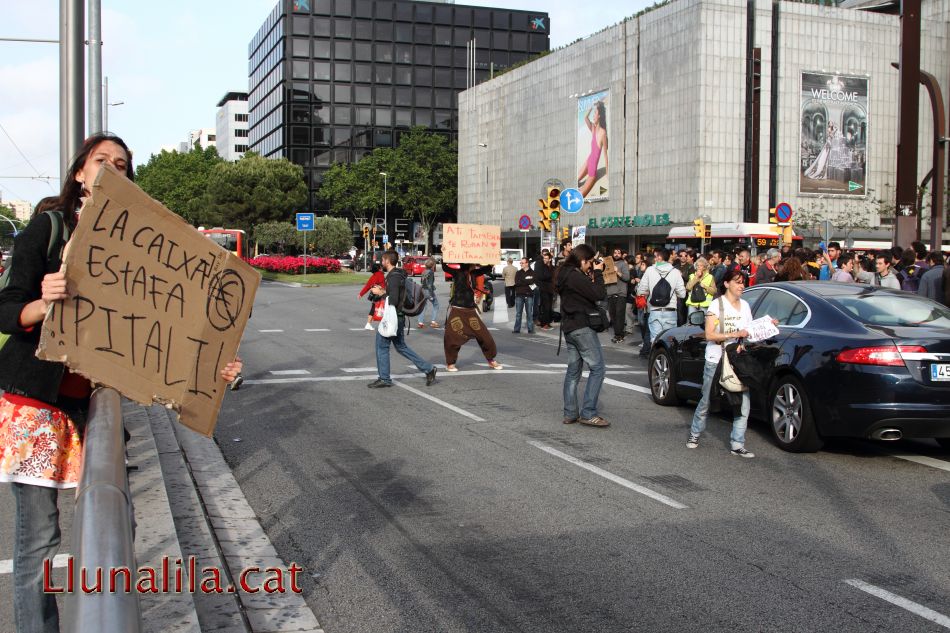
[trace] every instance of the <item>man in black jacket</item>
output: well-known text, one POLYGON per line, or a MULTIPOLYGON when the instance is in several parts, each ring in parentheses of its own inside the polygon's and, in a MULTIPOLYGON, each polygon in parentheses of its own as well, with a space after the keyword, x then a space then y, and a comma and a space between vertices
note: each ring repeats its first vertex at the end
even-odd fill
POLYGON ((376 355, 378 375, 377 380, 369 384, 368 388, 383 388, 393 386, 390 374, 390 343, 397 352, 415 365, 426 377, 426 385, 429 386, 435 382, 436 367, 423 359, 406 345, 404 338, 406 319, 401 311, 405 296, 406 271, 398 266, 398 254, 393 250, 389 250, 382 254, 382 266, 386 276, 386 287, 374 286, 369 293, 374 302, 388 297, 390 305, 396 308, 398 316, 397 334, 392 337, 385 337, 376 332, 376 355))
POLYGON ((609 422, 597 413, 599 393, 605 376, 605 365, 598 335, 590 326, 588 314, 597 314, 597 302, 605 299, 606 294, 603 276, 603 262, 594 258, 594 250, 584 243, 575 247, 557 272, 557 288, 560 295, 562 316, 561 329, 566 343, 568 355, 568 366, 563 387, 565 424, 577 422, 588 426, 601 427, 609 426, 609 422), (590 369, 582 406, 578 412, 577 390, 585 361, 590 369))
POLYGON ((516 272, 514 289, 515 293, 515 304, 516 314, 513 333, 520 333, 523 309, 525 310, 528 334, 534 333, 535 329, 533 318, 534 292, 537 284, 535 271, 531 269, 530 262, 527 257, 523 257, 520 262, 521 269, 516 272))

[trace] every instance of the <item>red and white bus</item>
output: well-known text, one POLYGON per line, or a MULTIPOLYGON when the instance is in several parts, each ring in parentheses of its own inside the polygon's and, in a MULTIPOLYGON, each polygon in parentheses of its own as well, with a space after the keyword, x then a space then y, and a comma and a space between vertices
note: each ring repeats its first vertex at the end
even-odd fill
POLYGON ((248 255, 248 246, 245 231, 238 229, 228 229, 217 227, 208 229, 199 227, 198 230, 220 246, 230 251, 239 257, 246 258, 248 255))
MULTIPOLYGON (((771 248, 779 248, 779 235, 775 232, 777 227, 767 223, 710 223, 711 239, 705 241, 704 251, 719 250, 730 252, 739 247, 749 248, 752 254, 765 251, 771 248)), ((695 237, 694 226, 673 226, 666 239, 667 248, 675 249, 686 247, 700 250, 700 239, 695 237)), ((793 235, 792 249, 802 246, 803 238, 797 235, 793 235)))

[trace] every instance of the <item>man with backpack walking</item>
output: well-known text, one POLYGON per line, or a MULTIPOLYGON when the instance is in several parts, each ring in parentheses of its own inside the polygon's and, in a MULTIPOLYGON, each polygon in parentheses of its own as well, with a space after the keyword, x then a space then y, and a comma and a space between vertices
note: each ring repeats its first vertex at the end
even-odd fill
POLYGON ((637 295, 647 296, 648 323, 651 346, 661 332, 677 325, 677 298, 682 299, 686 297, 686 291, 681 273, 669 263, 670 251, 666 249, 661 248, 654 251, 655 264, 646 270, 637 288, 637 295))
MULTIPOLYGON (((398 319, 397 334, 391 337, 384 337, 377 330, 376 337, 376 356, 378 375, 377 380, 369 384, 368 388, 380 388, 391 387, 393 383, 390 374, 390 343, 397 352, 411 362, 425 374, 427 387, 435 383, 436 367, 424 360, 406 345, 404 338, 404 331, 406 327, 407 277, 405 270, 398 267, 398 253, 391 249, 382 254, 382 267, 385 274, 385 288, 376 284, 369 292, 373 301, 389 298, 389 304, 396 308, 398 319)), ((409 301, 416 303, 416 297, 410 297, 409 301)), ((416 308, 415 304, 410 311, 411 312, 416 308)), ((413 282, 413 287, 419 287, 413 282)), ((423 299, 422 306, 426 305, 423 299)))

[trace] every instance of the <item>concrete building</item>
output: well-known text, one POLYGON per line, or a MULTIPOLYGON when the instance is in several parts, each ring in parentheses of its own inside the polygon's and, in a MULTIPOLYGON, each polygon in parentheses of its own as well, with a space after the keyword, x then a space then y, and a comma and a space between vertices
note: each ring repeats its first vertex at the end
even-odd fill
MULTIPOLYGON (((266 157, 285 157, 303 166, 313 194, 331 164, 355 162, 377 147, 395 147, 403 130, 422 125, 454 138, 457 132, 457 93, 469 86, 469 42, 475 41, 474 82, 486 81, 492 74, 549 49, 549 21, 547 13, 406 0, 281 0, 249 44, 249 70, 250 148, 266 157)), ((311 195, 311 210, 318 206, 311 195)))
MULTIPOLYGON (((459 221, 500 225, 507 240, 521 239, 516 224, 523 213, 537 221, 538 199, 545 181, 555 177, 571 188, 595 180, 581 212, 564 216, 564 224, 587 226, 588 242, 617 244, 630 249, 662 241, 672 225, 687 225, 704 214, 716 223, 767 222, 769 208, 787 201, 797 213, 847 218, 866 217, 874 227, 882 224, 880 199, 893 201, 896 166, 898 72, 890 64, 898 60, 900 36, 898 16, 808 3, 731 0, 674 0, 460 94, 459 101, 459 221), (602 101, 607 133, 592 134, 584 119, 594 116, 602 101)), ((950 75, 950 0, 923 0, 921 67, 937 76, 946 95, 950 75)), ((918 182, 930 171, 933 142, 932 114, 926 92, 921 92, 918 182)))
POLYGON ((248 94, 241 92, 229 92, 217 103, 216 128, 216 135, 215 144, 221 157, 228 161, 235 161, 242 157, 248 148, 248 94))
POLYGON ((33 206, 28 201, 15 199, 11 200, 6 200, 0 199, 0 205, 10 208, 14 213, 17 219, 24 222, 28 222, 32 215, 33 206))

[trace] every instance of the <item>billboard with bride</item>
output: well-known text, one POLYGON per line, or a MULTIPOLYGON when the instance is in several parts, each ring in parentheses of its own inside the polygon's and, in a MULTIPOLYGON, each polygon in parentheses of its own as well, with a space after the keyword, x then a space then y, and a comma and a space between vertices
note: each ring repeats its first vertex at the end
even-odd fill
POLYGON ((866 197, 868 121, 868 77, 802 71, 801 76, 800 150, 800 194, 809 194, 866 197))

